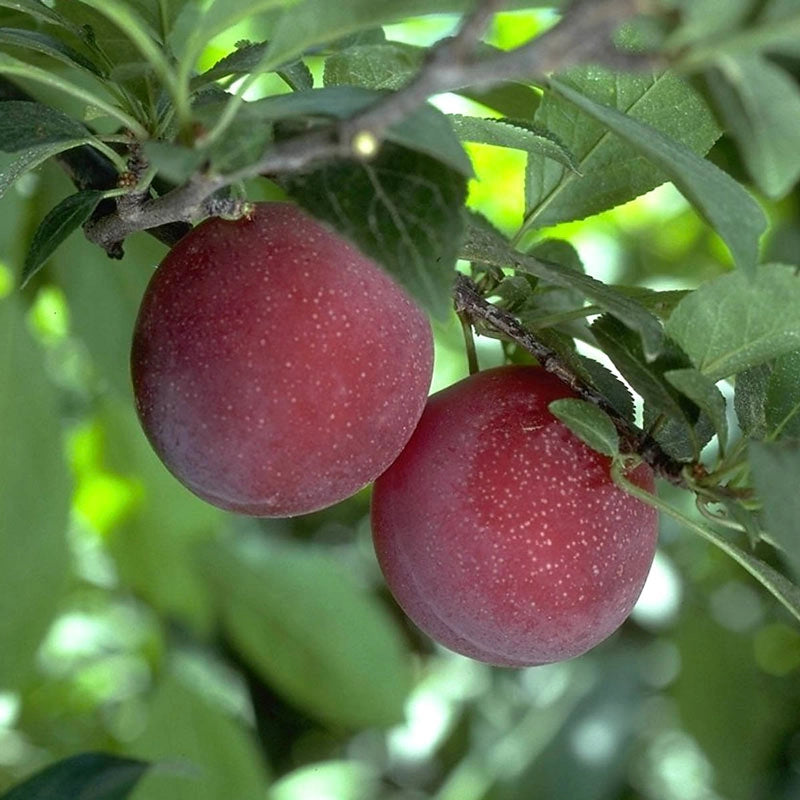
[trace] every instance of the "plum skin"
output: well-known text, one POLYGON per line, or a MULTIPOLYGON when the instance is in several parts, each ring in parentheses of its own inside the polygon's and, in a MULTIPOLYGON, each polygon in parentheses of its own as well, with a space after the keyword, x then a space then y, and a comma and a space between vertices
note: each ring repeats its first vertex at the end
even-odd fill
MULTIPOLYGON (((372 531, 377 557, 392 595, 420 629, 451 650, 498 666, 523 667, 565 660, 586 652, 614 632, 628 616, 641 591, 654 557, 657 540, 656 510, 615 487, 610 476, 610 459, 590 449, 548 411, 549 402, 576 395, 566 384, 537 366, 505 366, 477 373, 432 396, 411 439, 397 460, 375 483, 372 504, 372 531)), ((626 476, 636 485, 653 492, 652 468, 642 463, 626 476)))
POLYGON ((431 327, 425 314, 384 271, 339 236, 290 203, 258 203, 251 216, 235 221, 210 218, 188 233, 166 256, 146 287, 134 329, 131 356, 131 373, 137 412, 148 439, 167 468, 191 491, 220 508, 256 516, 283 517, 312 512, 350 496, 374 479, 393 461, 412 433, 425 404, 432 374, 433 349, 431 327))

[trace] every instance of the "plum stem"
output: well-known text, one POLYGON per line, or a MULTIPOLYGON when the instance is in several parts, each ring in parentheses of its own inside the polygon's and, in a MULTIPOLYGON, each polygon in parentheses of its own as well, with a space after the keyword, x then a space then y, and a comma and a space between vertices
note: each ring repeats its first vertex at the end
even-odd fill
POLYGON ((470 375, 477 374, 480 370, 471 321, 468 315, 463 312, 458 312, 457 315, 461 324, 464 340, 469 372, 470 375))

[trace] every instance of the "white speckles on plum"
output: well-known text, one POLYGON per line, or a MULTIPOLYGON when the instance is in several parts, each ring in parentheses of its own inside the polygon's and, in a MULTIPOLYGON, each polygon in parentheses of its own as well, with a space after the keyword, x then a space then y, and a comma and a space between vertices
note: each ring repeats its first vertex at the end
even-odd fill
MULTIPOLYGON (((234 510, 280 516, 318 508, 351 494, 382 471, 395 458, 415 424, 427 396, 432 350, 427 322, 383 272, 293 206, 268 203, 247 224, 210 220, 187 236, 161 265, 145 296, 153 310, 137 322, 137 343, 154 364, 135 376, 136 395, 152 391, 144 385, 163 370, 175 382, 173 415, 186 414, 179 424, 189 430, 204 431, 204 441, 193 435, 181 437, 185 451, 171 455, 153 431, 153 443, 169 467, 197 493, 234 510), (281 485, 276 487, 273 460, 297 459, 305 440, 315 447, 289 469, 284 467, 281 485), (181 474, 182 464, 211 462, 199 475, 181 474), (238 442, 237 425, 246 420, 245 442, 238 442), (168 303, 168 314, 155 309, 158 302, 168 303), (365 440, 372 440, 373 452, 366 453, 365 440), (363 352, 375 356, 367 363, 361 359, 363 352)), ((142 411, 143 425, 152 426, 142 411)))
POLYGON ((612 486, 606 460, 589 450, 548 414, 547 403, 570 392, 549 375, 542 379, 547 389, 540 397, 533 389, 531 373, 542 376, 540 369, 508 367, 479 374, 434 397, 404 453, 376 485, 374 500, 375 540, 379 559, 397 599, 419 626, 451 648, 495 663, 519 666, 571 657, 591 647, 614 630, 631 609, 645 577, 655 544, 655 514, 612 486), (496 388, 502 374, 515 373, 516 386, 496 388), (390 555, 393 547, 403 554, 399 560, 390 555))

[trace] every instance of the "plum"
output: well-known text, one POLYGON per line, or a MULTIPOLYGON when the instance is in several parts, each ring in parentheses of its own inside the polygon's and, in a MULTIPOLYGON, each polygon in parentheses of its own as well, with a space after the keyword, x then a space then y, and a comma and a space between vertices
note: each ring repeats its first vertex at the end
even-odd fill
MULTIPOLYGON (((477 373, 432 396, 411 439, 397 459, 375 483, 372 504, 372 527, 376 553, 390 591, 409 617, 432 638, 456 652, 496 665, 521 667, 565 660, 583 653, 613 633, 629 615, 649 572, 657 542, 657 515, 654 509, 616 487, 610 475, 610 459, 590 449, 547 409, 552 400, 577 396, 565 383, 537 366, 505 366, 477 373)), ((630 481, 652 492, 653 472, 647 464, 641 464, 627 473, 630 481)))
POLYGON ((315 511, 346 498, 377 477, 394 460, 410 436, 424 408, 432 372, 432 334, 427 316, 381 268, 334 232, 290 203, 259 203, 248 217, 235 221, 212 218, 200 224, 177 243, 154 273, 144 294, 133 334, 131 369, 136 408, 145 433, 166 467, 191 491, 220 508, 255 516, 284 517, 315 511))

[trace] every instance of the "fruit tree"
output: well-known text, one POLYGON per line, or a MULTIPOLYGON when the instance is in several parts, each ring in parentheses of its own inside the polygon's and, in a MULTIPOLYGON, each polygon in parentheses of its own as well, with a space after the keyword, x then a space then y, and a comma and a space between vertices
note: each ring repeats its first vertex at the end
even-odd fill
POLYGON ((797 788, 800 692, 800 0, 0 0, 0 798, 75 797, 146 800, 260 798, 503 800, 507 798, 795 800, 797 788))

